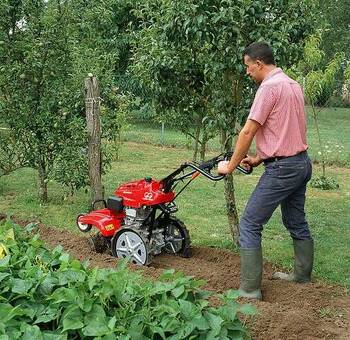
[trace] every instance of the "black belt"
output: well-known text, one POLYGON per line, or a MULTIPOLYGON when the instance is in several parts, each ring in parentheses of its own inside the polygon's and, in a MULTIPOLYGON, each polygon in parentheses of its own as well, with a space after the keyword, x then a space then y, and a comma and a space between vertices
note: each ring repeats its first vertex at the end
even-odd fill
POLYGON ((263 160, 264 164, 265 164, 276 161, 286 158, 291 157, 293 156, 277 156, 275 157, 271 157, 263 160))
POLYGON ((268 158, 263 160, 264 164, 267 164, 268 163, 277 161, 283 159, 296 156, 300 154, 306 152, 304 151, 301 152, 295 155, 287 156, 277 156, 268 158))

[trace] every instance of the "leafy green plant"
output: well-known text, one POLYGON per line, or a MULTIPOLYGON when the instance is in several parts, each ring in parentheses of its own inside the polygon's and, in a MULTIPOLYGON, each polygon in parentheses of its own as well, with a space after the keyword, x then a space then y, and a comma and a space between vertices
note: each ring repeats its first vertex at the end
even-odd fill
POLYGON ((316 188, 318 188, 324 190, 330 190, 339 189, 339 185, 337 181, 332 177, 328 176, 324 176, 323 175, 319 176, 313 177, 311 181, 310 182, 311 187, 316 188))
POLYGON ((251 305, 240 305, 236 302, 237 292, 231 291, 218 296, 222 302, 219 307, 211 307, 208 299, 212 294, 201 289, 203 282, 170 270, 165 272, 157 282, 146 280, 139 274, 128 270, 125 262, 121 262, 116 270, 98 269, 90 269, 86 262, 82 263, 74 259, 59 246, 52 251, 46 249, 38 236, 31 236, 10 222, 0 225, 0 240, 6 247, 6 255, 0 261, 0 334, 5 339, 33 338, 38 339, 59 339, 96 337, 106 339, 143 339, 224 339, 241 338, 247 335, 247 330, 238 318, 239 313, 248 315, 255 312, 251 305), (14 237, 8 237, 8 231, 14 229, 14 237))

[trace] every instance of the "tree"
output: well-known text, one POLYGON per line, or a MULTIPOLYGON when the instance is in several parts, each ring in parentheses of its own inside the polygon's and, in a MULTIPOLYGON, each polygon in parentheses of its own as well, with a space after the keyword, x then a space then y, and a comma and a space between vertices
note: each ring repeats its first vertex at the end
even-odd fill
MULTIPOLYGON (((132 92, 137 86, 134 79, 125 73, 132 55, 130 45, 131 31, 136 29, 135 17, 132 12, 134 5, 133 0, 110 0, 102 2, 95 0, 78 0, 71 3, 74 9, 75 23, 74 37, 75 41, 74 79, 81 81, 90 73, 98 77, 101 87, 101 109, 102 131, 104 153, 104 165, 107 166, 110 160, 118 159, 118 152, 121 142, 122 131, 127 127, 127 121, 130 114, 133 97, 132 92)), ((80 85, 75 83, 75 88, 79 89, 80 85)))
MULTIPOLYGON (((118 120, 118 101, 112 93, 115 86, 114 74, 119 65, 126 60, 119 56, 126 52, 123 43, 124 36, 116 34, 121 27, 126 30, 128 23, 128 3, 120 1, 112 0, 102 4, 97 1, 44 1, 28 0, 20 1, 6 0, 0 9, 0 61, 1 65, 0 84, 0 105, 2 112, 2 121, 20 140, 27 165, 39 171, 40 198, 44 201, 48 199, 47 181, 52 178, 68 186, 71 192, 88 184, 86 151, 87 139, 85 128, 84 99, 84 79, 88 73, 98 74, 102 82, 102 97, 105 97, 104 112, 108 113, 103 117, 106 127, 104 135, 112 139, 120 132, 121 123, 116 130, 107 130, 109 117, 118 120)), ((104 166, 109 164, 105 156, 104 166)))
POLYGON ((134 51, 132 70, 134 75, 138 78, 143 87, 147 89, 152 100, 158 119, 176 126, 180 131, 194 139, 195 143, 194 159, 197 158, 198 148, 201 143, 201 158, 204 158, 205 147, 210 135, 206 125, 203 120, 208 113, 207 103, 208 95, 203 71, 206 61, 204 57, 202 39, 187 38, 193 25, 199 26, 201 22, 191 20, 196 16, 196 11, 192 7, 180 2, 161 1, 155 2, 139 2, 135 12, 141 22, 140 29, 135 32, 133 51, 134 51))
POLYGON ((339 186, 333 178, 326 176, 326 169, 325 150, 319 127, 318 118, 319 113, 327 104, 335 88, 337 75, 341 73, 344 57, 344 53, 334 53, 331 59, 327 56, 329 61, 328 65, 324 66, 325 52, 321 49, 322 35, 318 33, 310 36, 306 41, 303 58, 294 69, 291 74, 295 78, 302 84, 304 84, 305 95, 308 103, 311 105, 312 115, 315 125, 319 146, 319 154, 321 159, 322 173, 321 177, 314 177, 310 185, 324 189, 333 189, 339 186))
POLYGON ((325 52, 323 66, 329 63, 335 51, 340 53, 344 53, 346 58, 350 60, 350 33, 349 28, 350 22, 350 18, 349 14, 350 10, 350 2, 347 0, 323 0, 319 1, 317 18, 318 18, 320 28, 324 31, 320 48, 325 52))
MULTIPOLYGON (((138 4, 136 12, 141 23, 140 30, 135 38, 133 68, 143 83, 150 88, 158 107, 172 108, 178 112, 181 122, 199 113, 204 117, 201 121, 220 131, 221 151, 231 151, 233 146, 233 137, 238 133, 238 128, 246 116, 248 107, 253 95, 253 84, 247 79, 242 62, 242 54, 245 47, 254 41, 265 40, 274 48, 277 61, 280 66, 291 66, 300 56, 302 41, 311 28, 310 18, 306 19, 306 14, 313 8, 313 1, 244 1, 206 0, 182 2, 178 1, 160 0, 156 1, 143 1, 138 4)), ((225 183, 225 191, 230 229, 233 239, 237 237, 238 214, 236 209, 232 176, 227 176, 225 183)))
POLYGON ((74 141, 75 146, 82 146, 78 131, 82 121, 77 117, 72 115, 69 109, 70 93, 68 84, 72 66, 72 54, 69 48, 72 34, 72 19, 70 7, 67 2, 29 0, 25 1, 12 1, 8 0, 1 8, 0 30, 1 34, 1 60, 2 70, 0 78, 0 88, 3 119, 12 132, 16 133, 24 147, 27 164, 31 167, 38 170, 39 178, 40 197, 43 201, 47 201, 47 183, 58 155, 65 149, 67 142, 74 141))

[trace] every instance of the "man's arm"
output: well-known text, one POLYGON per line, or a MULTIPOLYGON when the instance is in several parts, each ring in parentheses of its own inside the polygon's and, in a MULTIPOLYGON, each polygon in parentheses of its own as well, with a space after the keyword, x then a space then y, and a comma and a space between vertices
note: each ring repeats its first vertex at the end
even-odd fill
POLYGON ((235 150, 229 162, 220 162, 218 166, 218 173, 225 174, 233 172, 236 168, 246 156, 249 149, 252 143, 254 137, 257 131, 261 125, 257 122, 253 120, 248 119, 244 126, 239 134, 236 145, 235 150))

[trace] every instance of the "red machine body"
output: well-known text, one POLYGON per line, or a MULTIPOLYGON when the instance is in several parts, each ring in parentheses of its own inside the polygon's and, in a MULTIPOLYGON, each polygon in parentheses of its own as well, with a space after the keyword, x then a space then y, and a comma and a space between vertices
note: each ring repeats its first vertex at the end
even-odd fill
POLYGON ((120 212, 115 212, 107 208, 103 209, 97 210, 91 212, 85 215, 79 216, 78 222, 88 225, 94 226, 100 231, 102 235, 106 237, 110 237, 114 235, 117 230, 121 228, 122 222, 126 215, 124 211, 120 212))
POLYGON ((170 202, 174 199, 175 195, 172 191, 166 193, 163 191, 163 187, 162 182, 157 181, 150 178, 146 178, 141 180, 127 183, 120 186, 118 188, 115 192, 116 196, 123 198, 123 205, 129 207, 135 208, 139 208, 143 206, 151 206, 170 202))
MULTIPOLYGON (((140 180, 126 183, 118 187, 114 193, 118 197, 122 198, 123 205, 124 207, 137 209, 146 206, 153 206, 170 202, 175 198, 175 193, 171 191, 166 193, 163 190, 162 182, 148 178, 140 180)), ((95 210, 87 214, 78 217, 78 223, 96 227, 104 237, 111 237, 120 229, 123 224, 123 220, 126 216, 125 210, 117 211, 107 208, 95 210)))

